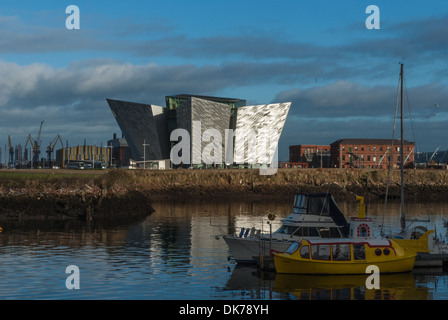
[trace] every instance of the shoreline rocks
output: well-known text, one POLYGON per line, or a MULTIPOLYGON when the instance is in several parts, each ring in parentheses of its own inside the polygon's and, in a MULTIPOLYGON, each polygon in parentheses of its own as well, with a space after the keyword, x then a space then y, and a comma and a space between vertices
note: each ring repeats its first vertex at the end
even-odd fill
MULTIPOLYGON (((268 176, 260 175, 258 170, 227 169, 213 170, 130 170, 84 171, 70 172, 63 170, 37 172, 28 170, 0 171, 0 219, 17 219, 27 217, 51 217, 59 219, 79 219, 88 221, 94 219, 115 219, 128 216, 142 217, 152 212, 151 202, 156 201, 170 201, 196 199, 229 201, 236 200, 281 200, 290 201, 295 193, 304 192, 331 192, 337 201, 353 199, 355 194, 370 199, 384 199, 386 192, 386 181, 390 181, 388 191, 389 198, 400 197, 400 180, 398 171, 392 171, 388 178, 386 170, 348 169, 279 169, 276 175, 268 176)), ((448 189, 448 172, 444 170, 406 170, 405 175, 405 200, 445 200, 448 189)))

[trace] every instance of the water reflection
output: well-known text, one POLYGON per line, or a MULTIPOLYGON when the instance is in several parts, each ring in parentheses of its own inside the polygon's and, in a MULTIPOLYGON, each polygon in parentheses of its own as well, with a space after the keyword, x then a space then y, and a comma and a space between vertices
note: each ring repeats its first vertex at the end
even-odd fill
MULTIPOLYGON (((159 202, 153 204, 155 212, 143 220, 124 220, 117 223, 95 221, 89 224, 71 220, 0 220, 3 231, 0 235, 0 256, 2 260, 0 267, 0 298, 7 299, 215 299, 276 299, 280 300, 305 299, 448 299, 448 277, 444 274, 433 270, 381 277, 381 289, 374 291, 365 289, 365 277, 340 276, 336 277, 318 276, 278 275, 274 273, 260 273, 257 268, 236 266, 232 259, 228 260, 230 253, 224 241, 214 237, 219 234, 233 232, 242 227, 257 227, 268 231, 266 215, 271 212, 277 215, 276 224, 290 213, 292 198, 290 202, 256 201, 211 201, 159 202), (70 291, 65 288, 65 266, 76 264, 81 269, 81 290, 70 291)), ((432 204, 417 203, 408 208, 410 214, 421 212, 438 212, 430 215, 431 223, 441 228, 442 217, 448 217, 447 204, 432 204)), ((378 223, 382 220, 383 203, 367 202, 367 212, 378 223)), ((341 202, 340 208, 348 217, 356 215, 357 206, 355 202, 341 202)), ((397 213, 389 214, 385 220, 390 225, 398 223, 399 211, 392 208, 397 213)), ((399 203, 390 203, 397 208, 399 203)))
POLYGON ((366 283, 367 275, 311 276, 313 275, 293 275, 277 274, 275 280, 274 291, 279 292, 287 292, 298 299, 307 299, 318 300, 322 299, 367 300, 425 300, 432 299, 432 295, 427 288, 417 288, 413 273, 409 273, 380 275, 380 289, 366 289, 366 283))

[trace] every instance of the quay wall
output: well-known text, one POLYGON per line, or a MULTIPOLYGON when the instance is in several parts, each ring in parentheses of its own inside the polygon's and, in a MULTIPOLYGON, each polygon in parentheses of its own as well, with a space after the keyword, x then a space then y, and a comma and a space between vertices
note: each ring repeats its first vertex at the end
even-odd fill
MULTIPOLYGON (((151 214, 151 201, 166 199, 175 200, 202 199, 206 200, 257 199, 263 200, 286 199, 290 201, 296 192, 331 192, 337 200, 353 199, 355 194, 363 196, 367 199, 384 198, 387 190, 388 197, 398 197, 400 193, 400 171, 395 171, 364 169, 279 169, 275 175, 261 175, 258 169, 158 170, 48 170, 41 170, 0 170, 0 217, 18 218, 29 216, 53 216, 67 218, 79 217, 86 220, 98 217, 114 217, 126 215, 151 214)), ((448 189, 448 170, 420 170, 408 169, 404 175, 406 200, 445 200, 448 189)))

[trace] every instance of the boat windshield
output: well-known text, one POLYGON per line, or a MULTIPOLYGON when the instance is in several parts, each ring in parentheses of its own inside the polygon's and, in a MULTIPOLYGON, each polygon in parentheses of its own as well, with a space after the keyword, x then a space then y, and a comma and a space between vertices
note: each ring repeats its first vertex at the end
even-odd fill
POLYGON ((287 250, 286 253, 291 254, 292 254, 297 251, 297 250, 300 246, 302 244, 298 242, 294 242, 294 244, 293 242, 287 250))
POLYGON ((280 227, 275 233, 279 233, 284 234, 293 235, 294 233, 297 229, 297 227, 287 226, 288 225, 284 225, 280 227))
POLYGON ((307 205, 307 196, 305 195, 299 194, 295 196, 294 207, 294 213, 306 213, 307 205))
POLYGON ((316 196, 316 195, 312 196, 303 194, 296 194, 294 202, 294 213, 299 213, 317 215, 330 216, 330 210, 329 197, 326 195, 320 195, 316 196))

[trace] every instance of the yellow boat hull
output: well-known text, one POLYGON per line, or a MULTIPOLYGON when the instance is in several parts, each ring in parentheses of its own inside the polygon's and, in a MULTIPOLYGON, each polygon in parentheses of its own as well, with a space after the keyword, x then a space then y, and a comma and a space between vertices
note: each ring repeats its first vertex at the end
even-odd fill
POLYGON ((301 242, 291 246, 287 252, 279 253, 273 253, 275 269, 277 273, 295 274, 326 274, 330 275, 347 274, 366 274, 366 269, 372 265, 378 267, 380 273, 397 273, 410 271, 414 268, 416 253, 405 250, 394 242, 386 239, 380 240, 348 241, 340 240, 308 240, 302 239, 301 242), (344 249, 344 255, 341 255, 341 249, 344 249))
POLYGON ((275 268, 277 273, 294 274, 366 274, 366 270, 368 266, 373 265, 378 266, 380 273, 393 273, 408 272, 413 269, 415 261, 415 256, 406 257, 399 259, 386 261, 356 262, 346 262, 302 260, 297 260, 287 257, 279 255, 275 255, 274 260, 275 268))

